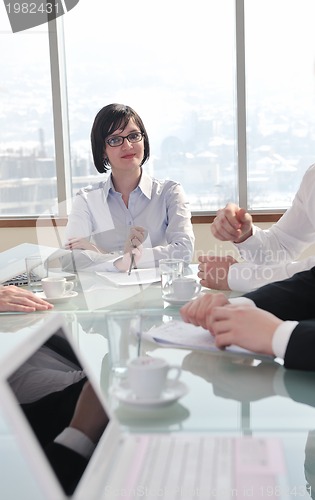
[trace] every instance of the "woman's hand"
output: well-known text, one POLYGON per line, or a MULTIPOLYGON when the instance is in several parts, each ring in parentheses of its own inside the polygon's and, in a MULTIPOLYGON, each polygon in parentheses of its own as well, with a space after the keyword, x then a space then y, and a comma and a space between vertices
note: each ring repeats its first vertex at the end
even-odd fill
POLYGON ((125 243, 124 250, 124 254, 128 254, 135 253, 134 250, 135 249, 142 247, 142 244, 145 239, 147 235, 147 231, 143 227, 139 226, 133 226, 130 230, 128 237, 125 243))
POLYGON ((122 272, 127 272, 130 268, 131 263, 132 259, 132 255, 134 256, 134 260, 133 261, 135 265, 141 258, 142 250, 142 246, 138 246, 140 247, 134 247, 130 253, 125 253, 120 259, 116 260, 114 264, 117 269, 118 270, 122 272))
POLYGON ((18 287, 13 285, 11 286, 4 286, 0 287, 0 312, 27 312, 44 311, 53 308, 53 305, 46 301, 40 298, 33 293, 29 291, 18 287))
POLYGON ((132 256, 133 254, 134 264, 137 264, 141 258, 143 246, 141 245, 146 238, 147 234, 147 230, 140 226, 131 227, 130 232, 124 246, 124 253, 123 257, 115 262, 115 266, 119 271, 126 272, 129 270, 131 264, 132 256))

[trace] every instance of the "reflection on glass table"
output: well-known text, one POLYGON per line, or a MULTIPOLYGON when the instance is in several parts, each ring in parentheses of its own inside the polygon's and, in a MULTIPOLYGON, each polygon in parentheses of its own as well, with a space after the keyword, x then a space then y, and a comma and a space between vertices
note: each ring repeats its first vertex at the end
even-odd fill
MULTIPOLYGON (((163 432, 174 430, 181 432, 207 430, 216 434, 227 434, 236 433, 245 436, 276 436, 284 443, 286 467, 289 467, 291 494, 286 498, 294 498, 294 488, 298 486, 300 494, 305 498, 309 498, 304 472, 304 456, 308 433, 315 427, 315 405, 314 390, 315 374, 300 372, 288 371, 280 364, 274 360, 265 361, 236 354, 216 353, 204 353, 183 349, 163 348, 142 340, 139 353, 166 358, 168 362, 180 364, 182 368, 182 379, 189 388, 188 394, 173 405, 150 412, 128 407, 119 403, 111 392, 112 384, 118 383, 111 364, 110 353, 107 351, 97 372, 102 389, 107 396, 111 407, 122 425, 131 432, 136 432, 138 428, 163 432)), ((108 328, 107 313, 96 312, 92 315, 83 312, 75 314, 80 337, 98 336, 108 338, 108 328)), ((177 310, 140 310, 133 310, 134 315, 141 315, 142 330, 179 318, 177 310)), ((122 311, 122 323, 125 319, 123 315, 129 315, 130 311, 122 311)), ((120 313, 118 312, 113 315, 118 318, 120 313)))
MULTIPOLYGON (((55 311, 77 311, 118 310, 130 310, 142 308, 156 309, 165 308, 165 309, 178 310, 183 302, 171 304, 163 300, 160 281, 152 277, 152 283, 148 282, 136 285, 132 276, 128 277, 127 273, 90 273, 81 271, 77 275, 75 283, 74 293, 69 297, 69 300, 62 300, 55 304, 55 311), (127 285, 129 277, 132 284, 127 285), (121 274, 121 280, 118 279, 121 274)), ((186 268, 185 276, 193 277, 199 281, 197 277, 198 264, 192 264, 186 268)), ((202 291, 207 293, 207 288, 202 291)))
MULTIPOLYGON (((194 352, 186 349, 162 348, 146 341, 141 341, 139 353, 162 357, 170 363, 182 365, 182 379, 190 391, 173 405, 149 411, 127 408, 113 397, 110 390, 113 383, 117 383, 117 378, 111 362, 108 338, 108 312, 92 312, 66 313, 65 318, 72 333, 72 338, 78 349, 86 360, 89 371, 97 381, 103 394, 124 430, 134 435, 138 431, 153 432, 158 435, 172 431, 179 435, 190 433, 196 443, 196 436, 205 433, 211 437, 237 438, 233 442, 235 447, 240 437, 252 438, 267 446, 272 445, 272 449, 283 450, 280 470, 284 472, 286 481, 281 483, 282 492, 276 498, 294 498, 293 488, 298 488, 300 497, 309 498, 306 480, 311 483, 313 454, 312 437, 315 426, 314 398, 313 394, 314 376, 301 372, 287 371, 275 361, 264 361, 235 354, 194 352), (304 472, 304 459, 305 449, 307 459, 304 472), (253 407, 255 412, 255 419, 253 419, 253 407)), ((151 328, 152 326, 178 317, 178 312, 167 313, 163 310, 140 310, 133 310, 134 316, 141 315, 141 329, 151 328)), ((18 336, 26 342, 31 329, 27 327, 17 332, 7 332, 6 338, 18 336)), ((260 481, 259 486, 272 489, 276 485, 260 481)), ((119 312, 123 321, 130 311, 119 312)), ((247 499, 253 486, 250 482, 247 492, 247 499)), ((265 489, 265 496, 272 490, 265 489)), ((56 316, 49 314, 44 318, 56 316)), ((255 458, 260 455, 255 453, 255 458)))
MULTIPOLYGON (((153 343, 141 340, 140 348, 134 343, 134 349, 142 355, 147 353, 156 356, 163 357, 171 363, 182 364, 182 380, 189 386, 189 392, 180 402, 184 405, 188 403, 190 416, 186 424, 195 427, 211 425, 215 428, 237 428, 250 429, 252 422, 252 412, 259 428, 272 428, 274 423, 277 427, 294 428, 304 428, 313 425, 314 413, 313 406, 315 402, 312 389, 315 375, 302 372, 288 371, 275 360, 263 361, 254 356, 245 358, 238 354, 227 354, 223 351, 215 353, 203 353, 185 349, 163 348, 153 343)), ((91 314, 82 312, 75 315, 79 338, 84 338, 87 344, 89 335, 93 337, 97 334, 108 342, 108 313, 95 312, 91 314)), ((153 326, 179 318, 178 310, 171 309, 151 310, 136 309, 133 313, 141 316, 143 331, 149 330, 153 326)), ((114 375, 107 345, 106 362, 99 363, 97 376, 101 378, 104 390, 108 391, 114 375)), ((120 316, 129 315, 131 311, 126 311, 120 316)), ((130 336, 131 342, 137 341, 134 336, 130 336)), ((119 311, 112 316, 119 318, 119 311)))

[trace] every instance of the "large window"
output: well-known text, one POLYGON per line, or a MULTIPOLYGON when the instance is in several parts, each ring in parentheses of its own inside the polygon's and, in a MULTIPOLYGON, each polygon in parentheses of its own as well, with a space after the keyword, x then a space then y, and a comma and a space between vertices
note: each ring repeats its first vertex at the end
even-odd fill
POLYGON ((0 216, 34 216, 45 212, 64 199, 60 192, 66 182, 68 197, 73 196, 79 187, 101 179, 92 162, 89 137, 94 116, 100 108, 113 101, 131 105, 142 117, 149 134, 151 146, 151 160, 145 167, 151 174, 159 178, 167 177, 181 182, 189 198, 192 212, 212 213, 231 200, 245 204, 253 211, 269 211, 288 208, 304 172, 312 162, 312 141, 315 134, 315 94, 313 22, 315 15, 315 2, 311 0, 210 0, 161 0, 157 3, 140 0, 135 4, 121 0, 117 8, 109 7, 105 0, 80 0, 76 7, 54 23, 16 34, 11 34, 4 9, 1 4, 0 62, 4 70, 1 83, 0 144, 0 216), (47 28, 54 30, 57 24, 57 44, 51 48, 53 37, 48 38, 47 28), (54 83, 62 92, 51 92, 51 76, 54 83), (58 154, 61 147, 70 150, 70 158, 65 154, 58 154), (49 57, 58 50, 58 58, 49 57), (65 141, 59 142, 61 131, 65 141), (69 169, 71 174, 68 178, 65 171, 69 169), (64 54, 66 65, 61 65, 64 54))
POLYGON ((288 207, 298 187, 302 176, 308 166, 314 163, 315 113, 315 38, 313 25, 315 17, 315 2, 311 0, 245 0, 245 36, 247 115, 248 200, 248 207, 253 210, 288 207))
POLYGON ((52 99, 51 91, 49 49, 47 24, 24 32, 13 34, 9 31, 9 23, 6 17, 6 13, 2 3, 0 14, 0 60, 1 64, 0 105, 0 210, 1 216, 13 215, 19 217, 27 214, 31 215, 41 213, 45 207, 52 205, 55 201, 57 196, 56 182, 55 149, 53 126, 52 99))
POLYGON ((129 1, 123 0, 119 5, 119 17, 116 9, 108 9, 108 5, 102 0, 95 0, 94 7, 98 17, 86 27, 82 36, 81 24, 91 16, 91 3, 81 0, 80 7, 64 18, 66 52, 73 184, 76 188, 82 174, 97 174, 91 160, 89 136, 94 116, 101 107, 112 102, 119 102, 131 105, 142 117, 149 134, 152 153, 150 163, 144 167, 156 177, 176 179, 182 183, 189 198, 192 210, 214 210, 228 199, 235 199, 237 191, 235 140, 236 121, 234 96, 235 86, 235 21, 233 0, 196 0, 162 0, 158 2, 139 1, 131 6, 129 1))

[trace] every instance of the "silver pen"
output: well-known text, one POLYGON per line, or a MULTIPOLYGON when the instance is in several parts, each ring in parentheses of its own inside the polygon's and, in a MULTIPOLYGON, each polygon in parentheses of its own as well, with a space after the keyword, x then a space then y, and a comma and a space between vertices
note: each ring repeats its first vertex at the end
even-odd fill
POLYGON ((131 253, 131 261, 128 273, 129 276, 131 273, 131 271, 134 265, 134 253, 131 253))

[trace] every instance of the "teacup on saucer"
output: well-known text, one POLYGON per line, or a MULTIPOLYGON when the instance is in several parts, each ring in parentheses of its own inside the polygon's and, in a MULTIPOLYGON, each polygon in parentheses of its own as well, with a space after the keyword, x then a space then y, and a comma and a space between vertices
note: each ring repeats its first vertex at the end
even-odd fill
POLYGON ((72 292, 74 287, 74 283, 65 279, 67 278, 61 277, 46 277, 41 280, 43 290, 47 298, 50 299, 60 298, 66 295, 68 295, 72 292))
POLYGON ((45 293, 38 293, 37 296, 44 299, 53 304, 56 304, 65 303, 71 299, 79 295, 78 294, 78 293, 74 291, 72 291, 68 293, 58 297, 46 297, 45 293))
POLYGON ((162 358, 147 356, 141 356, 130 360, 127 364, 127 377, 130 388, 137 399, 148 400, 154 400, 159 399, 167 384, 176 382, 179 378, 181 374, 181 366, 170 365, 162 358))
POLYGON ((187 278, 184 277, 173 280, 173 299, 181 301, 187 301, 191 300, 199 294, 201 290, 201 285, 193 278, 187 278))
POLYGON ((127 380, 122 382, 112 390, 112 394, 123 404, 132 408, 142 410, 154 410, 158 408, 163 408, 175 403, 180 398, 188 393, 188 388, 186 384, 178 380, 176 381, 168 381, 163 391, 159 397, 155 399, 142 399, 137 397, 131 389, 127 380))

